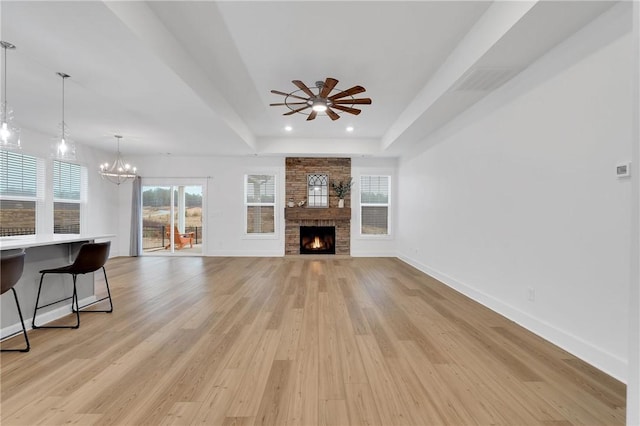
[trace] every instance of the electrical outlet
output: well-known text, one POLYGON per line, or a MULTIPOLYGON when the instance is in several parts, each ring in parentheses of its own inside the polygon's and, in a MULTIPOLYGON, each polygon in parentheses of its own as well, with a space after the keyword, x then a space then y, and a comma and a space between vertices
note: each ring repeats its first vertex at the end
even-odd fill
POLYGON ((626 162, 624 163, 620 163, 616 165, 616 175, 618 178, 629 177, 630 175, 630 167, 631 163, 630 162, 626 162))
POLYGON ((527 300, 532 302, 535 301, 535 289, 530 287, 527 290, 527 300))

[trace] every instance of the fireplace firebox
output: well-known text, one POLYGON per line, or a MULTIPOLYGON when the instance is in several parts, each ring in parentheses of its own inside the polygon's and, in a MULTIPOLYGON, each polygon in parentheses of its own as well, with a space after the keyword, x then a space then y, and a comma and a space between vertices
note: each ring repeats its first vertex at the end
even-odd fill
POLYGON ((300 254, 335 254, 335 226, 300 226, 300 254))

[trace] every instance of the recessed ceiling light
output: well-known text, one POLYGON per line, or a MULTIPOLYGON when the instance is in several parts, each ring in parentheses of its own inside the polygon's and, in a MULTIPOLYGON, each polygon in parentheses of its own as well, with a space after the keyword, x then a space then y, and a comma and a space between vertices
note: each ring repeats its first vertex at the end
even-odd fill
POLYGON ((348 126, 346 129, 347 132, 352 132, 354 131, 354 127, 352 126, 348 126))
POLYGON ((294 129, 290 126, 285 126, 284 130, 288 132, 292 131, 294 129))

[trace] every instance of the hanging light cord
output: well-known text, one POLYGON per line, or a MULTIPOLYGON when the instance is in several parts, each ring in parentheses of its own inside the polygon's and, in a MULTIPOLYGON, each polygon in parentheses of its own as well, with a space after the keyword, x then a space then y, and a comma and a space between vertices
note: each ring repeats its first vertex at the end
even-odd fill
POLYGON ((65 79, 71 76, 62 72, 57 72, 56 74, 62 78, 62 140, 64 140, 65 134, 65 115, 64 117, 65 111, 65 79))
POLYGON ((7 99, 7 49, 16 49, 16 46, 8 42, 4 41, 0 41, 0 45, 1 45, 4 51, 4 63, 3 72, 4 70, 3 79, 3 98, 2 103, 3 115, 2 119, 3 123, 7 123, 7 117, 8 113, 7 108, 8 104, 7 99))
POLYGON ((7 123, 7 92, 6 88, 7 72, 7 47, 3 42, 2 46, 4 51, 4 67, 3 90, 4 97, 3 101, 3 123, 7 123))
POLYGON ((64 97, 65 92, 64 88, 65 82, 65 78, 63 74, 62 77, 62 139, 64 142, 65 130, 65 121, 64 114, 65 110, 64 97))

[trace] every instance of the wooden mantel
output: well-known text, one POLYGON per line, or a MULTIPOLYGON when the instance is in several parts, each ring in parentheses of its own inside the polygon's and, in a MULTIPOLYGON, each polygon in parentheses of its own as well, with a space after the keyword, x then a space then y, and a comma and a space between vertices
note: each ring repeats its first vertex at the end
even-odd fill
POLYGON ((291 208, 287 207, 285 210, 285 220, 290 220, 294 221, 299 220, 351 220, 351 208, 335 208, 331 207, 327 208, 315 208, 295 207, 291 208))

